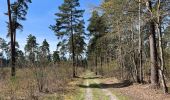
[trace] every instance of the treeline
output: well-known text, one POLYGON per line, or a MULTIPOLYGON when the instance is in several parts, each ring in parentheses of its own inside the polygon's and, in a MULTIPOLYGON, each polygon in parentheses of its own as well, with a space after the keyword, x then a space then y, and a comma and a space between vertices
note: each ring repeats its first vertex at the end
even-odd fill
POLYGON ((102 4, 93 11, 92 16, 89 20, 90 23, 88 27, 88 31, 90 32, 91 39, 88 45, 88 60, 93 70, 95 70, 97 75, 99 71, 99 73, 104 75, 110 73, 118 78, 123 80, 126 79, 131 80, 134 82, 141 83, 150 82, 152 87, 159 87, 160 82, 164 90, 164 93, 167 93, 167 87, 165 83, 165 78, 168 82, 169 76, 169 67, 170 52, 169 54, 170 47, 169 43, 170 43, 169 31, 170 27, 169 22, 170 22, 169 17, 170 9, 169 11, 170 4, 170 0, 104 0, 102 4), (106 67, 111 66, 111 69, 106 67))
MULTIPOLYGON (((18 42, 16 42, 15 52, 16 52, 15 56, 16 64, 17 67, 21 68, 25 67, 29 67, 31 65, 29 64, 37 65, 45 63, 46 64, 52 63, 55 64, 59 64, 63 62, 70 62, 71 64, 71 58, 68 57, 62 54, 60 50, 60 52, 57 50, 52 53, 50 51, 50 45, 46 39, 45 38, 41 44, 38 44, 36 38, 36 37, 31 34, 27 37, 27 41, 24 48, 24 51, 20 50, 19 47, 20 47, 18 42)), ((5 39, 0 38, 0 46, 1 50, 0 54, 0 58, 2 62, 1 67, 4 66, 10 66, 11 59, 10 44, 5 41, 5 39)), ((87 63, 85 59, 81 57, 80 59, 78 55, 77 54, 76 59, 77 63, 76 64, 77 66, 86 67, 83 65, 87 65, 87 63)), ((60 42, 58 45, 59 46, 60 42)), ((61 47, 60 49, 62 49, 61 47)))
MULTIPOLYGON (((59 53, 58 51, 54 51, 52 55, 50 52, 49 46, 50 48, 50 46, 47 40, 45 38, 41 45, 39 45, 36 41, 36 37, 30 34, 27 39, 27 42, 24 49, 24 53, 23 51, 19 49, 19 45, 17 41, 16 43, 15 52, 16 52, 15 56, 16 62, 16 66, 19 67, 27 67, 29 66, 28 63, 33 64, 39 64, 43 62, 50 63, 50 62, 57 63, 55 62, 59 63, 61 61, 67 61, 67 58, 63 58, 61 59, 60 55, 59 57, 59 53)), ((2 62, 3 62, 3 66, 7 65, 6 66, 10 65, 11 57, 10 47, 10 43, 7 43, 4 39, 0 38, 1 43, 0 41, 1 52, 0 54, 2 62)))

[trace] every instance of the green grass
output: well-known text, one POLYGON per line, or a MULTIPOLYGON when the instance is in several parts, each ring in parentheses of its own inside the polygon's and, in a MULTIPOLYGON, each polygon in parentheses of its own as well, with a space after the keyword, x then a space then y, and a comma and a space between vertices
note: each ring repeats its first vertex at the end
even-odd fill
POLYGON ((93 88, 93 100, 110 100, 109 96, 107 96, 103 93, 104 92, 100 90, 102 89, 95 88, 94 90, 93 88))
MULTIPOLYGON (((113 95, 115 95, 118 99, 119 100, 129 100, 131 99, 127 96, 125 96, 117 92, 113 91, 111 91, 113 95)), ((102 87, 100 85, 96 84, 97 85, 99 86, 97 87, 102 87)), ((106 100, 110 100, 108 99, 103 99, 106 100)), ((110 91, 110 90, 109 89, 109 91, 110 91)))
MULTIPOLYGON (((87 89, 86 84, 87 80, 89 82, 89 86, 91 87, 89 87, 92 91, 92 96, 93 100, 110 100, 110 97, 105 94, 102 90, 100 85, 97 82, 96 84, 96 80, 98 82, 99 80, 94 78, 94 79, 92 78, 96 76, 95 74, 89 71, 85 71, 87 72, 83 75, 81 76, 86 79, 82 80, 81 80, 78 82, 81 86, 82 84, 82 87, 78 86, 76 86, 74 92, 70 93, 72 94, 67 95, 67 96, 66 100, 85 100, 86 90, 87 89)), ((115 95, 118 99, 119 100, 130 100, 129 97, 123 95, 119 93, 114 92, 116 91, 111 91, 113 95, 115 95)))
MULTIPOLYGON (((74 91, 68 95, 64 96, 67 97, 64 99, 69 100, 84 100, 85 96, 85 88, 83 88, 76 86, 74 91)), ((80 80, 80 84, 86 85, 85 84, 85 82, 81 81, 80 80)))
POLYGON ((83 88, 80 88, 77 92, 75 96, 74 94, 73 100, 84 100, 84 99, 85 95, 84 97, 85 91, 83 88))
POLYGON ((88 83, 92 85, 90 86, 94 88, 90 88, 92 89, 93 100, 110 100, 108 95, 107 97, 103 92, 100 87, 101 86, 97 84, 94 82, 94 78, 93 80, 87 80, 90 82, 88 83))

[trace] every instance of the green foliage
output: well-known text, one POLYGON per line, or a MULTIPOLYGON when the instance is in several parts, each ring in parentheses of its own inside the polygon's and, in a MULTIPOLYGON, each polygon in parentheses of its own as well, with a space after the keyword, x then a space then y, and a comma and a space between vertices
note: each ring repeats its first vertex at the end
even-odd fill
POLYGON ((16 56, 17 66, 19 67, 23 67, 23 64, 26 60, 24 54, 22 50, 16 50, 16 56))
MULTIPOLYGON (((23 28, 22 23, 21 25, 19 21, 22 21, 26 20, 26 17, 28 9, 28 3, 31 3, 31 0, 18 0, 16 1, 15 2, 11 4, 11 10, 12 20, 13 28, 13 32, 16 32, 16 29, 22 30, 23 28)), ((10 33, 8 29, 8 33, 7 36, 10 36, 10 33)), ((7 23, 8 25, 7 27, 9 28, 9 23, 7 23)))
POLYGON ((27 39, 27 44, 25 46, 25 50, 28 54, 29 58, 30 61, 34 62, 35 60, 35 55, 37 47, 37 45, 38 45, 36 41, 36 37, 30 34, 27 39))
POLYGON ((57 16, 56 23, 56 25, 51 25, 51 29, 55 31, 55 32, 58 37, 62 37, 66 35, 68 35, 66 36, 70 35, 70 31, 73 29, 75 31, 77 26, 77 22, 78 23, 80 22, 82 17, 83 17, 84 10, 79 10, 76 8, 80 6, 79 1, 80 0, 64 0, 64 3, 59 7, 60 13, 56 13, 55 15, 57 16))
POLYGON ((57 45, 60 50, 59 50, 62 56, 64 57, 64 53, 65 54, 69 52, 73 54, 73 47, 76 50, 75 53, 79 54, 83 52, 85 44, 84 40, 84 36, 83 35, 85 34, 84 29, 84 25, 83 16, 84 10, 79 10, 78 7, 80 6, 79 1, 80 0, 64 0, 64 2, 59 8, 60 12, 55 14, 57 16, 56 20, 56 24, 55 25, 51 25, 50 28, 55 32, 57 37, 62 39, 62 41, 57 44, 59 45, 57 45), (78 46, 81 41, 82 46, 81 44, 82 49, 80 51, 80 46, 78 46), (75 41, 72 41, 72 37, 73 39, 75 41), (80 42, 79 40, 80 38, 80 42), (75 43, 72 43, 73 42, 75 43))
POLYGON ((6 41, 2 38, 0 38, 0 56, 3 56, 3 52, 8 50, 6 41))
MULTIPOLYGON (((74 37, 74 43, 73 41, 74 44, 76 56, 77 54, 78 56, 82 54, 83 52, 84 54, 86 44, 84 40, 85 38, 85 37, 78 34, 74 34, 73 39, 74 37)), ((70 38, 68 43, 69 45, 69 50, 71 53, 72 48, 72 44, 71 46, 72 41, 70 38)))
POLYGON ((104 17, 104 15, 100 16, 99 15, 97 11, 93 11, 92 15, 93 16, 89 19, 90 23, 87 29, 90 33, 90 35, 98 37, 100 37, 106 32, 107 26, 106 28, 106 23, 104 17))
POLYGON ((58 51, 54 51, 53 55, 53 59, 54 63, 59 62, 60 61, 59 52, 58 51))
POLYGON ((50 61, 50 53, 49 44, 46 39, 45 39, 42 44, 39 48, 40 49, 39 54, 40 52, 39 56, 41 57, 38 57, 42 60, 40 61, 44 60, 46 61, 50 61))
POLYGON ((47 54, 50 52, 49 47, 49 45, 47 41, 46 42, 46 38, 43 42, 41 47, 42 51, 46 53, 47 54))
POLYGON ((36 50, 37 45, 38 45, 36 41, 36 37, 30 34, 27 39, 27 43, 25 47, 25 51, 32 52, 34 52, 35 48, 36 50))
MULTIPOLYGON (((89 19, 90 23, 87 29, 90 33, 88 34, 92 37, 91 40, 89 42, 88 49, 88 53, 89 57, 94 54, 97 55, 101 55, 102 47, 104 47, 102 43, 104 42, 102 38, 106 35, 107 31, 107 26, 105 21, 104 14, 101 16, 99 15, 97 11, 93 11, 91 18, 89 19)), ((105 49, 107 48, 102 48, 105 49)), ((105 45, 107 45, 106 43, 105 45)))

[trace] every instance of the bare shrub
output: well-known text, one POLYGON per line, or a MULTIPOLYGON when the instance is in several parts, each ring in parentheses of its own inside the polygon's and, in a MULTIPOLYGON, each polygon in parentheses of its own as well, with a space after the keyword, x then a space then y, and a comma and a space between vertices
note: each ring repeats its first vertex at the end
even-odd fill
MULTIPOLYGON (((73 80, 72 75, 72 68, 71 63, 67 62, 60 62, 60 64, 56 64, 50 63, 46 64, 42 63, 38 64, 32 64, 28 63, 27 66, 28 67, 17 68, 16 77, 12 78, 10 78, 10 68, 4 68, 0 73, 4 75, 0 80, 0 88, 1 88, 0 92, 0 96, 2 99, 3 100, 9 99, 14 100, 22 99, 23 100, 42 100, 50 98, 61 98, 58 100, 62 100, 63 99, 65 94, 69 92, 69 84, 67 84, 73 80)), ((77 71, 80 75, 83 70, 83 68, 78 68, 77 71)))

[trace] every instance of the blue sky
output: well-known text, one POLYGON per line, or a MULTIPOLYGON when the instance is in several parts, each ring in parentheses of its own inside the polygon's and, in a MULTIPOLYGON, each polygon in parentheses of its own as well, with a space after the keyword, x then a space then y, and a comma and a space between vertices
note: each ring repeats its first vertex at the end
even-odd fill
MULTIPOLYGON (((46 38, 49 43, 51 52, 54 52, 52 51, 56 50, 56 45, 58 42, 57 38, 52 30, 49 29, 49 26, 55 24, 55 18, 54 13, 59 12, 58 7, 59 6, 63 3, 64 0, 32 0, 32 2, 29 6, 28 14, 27 16, 27 20, 23 22, 22 23, 24 27, 23 31, 18 31, 17 34, 17 40, 19 43, 21 51, 22 50, 24 50, 24 47, 26 43, 27 36, 30 34, 31 34, 37 37, 37 41, 41 46, 42 41, 46 38)), ((0 0, 0 37, 4 38, 5 40, 9 41, 9 38, 6 38, 7 29, 6 26, 6 21, 8 21, 8 17, 3 14, 6 12, 7 12, 7 5, 6 0, 0 0)), ((87 20, 90 18, 91 14, 93 8, 98 6, 101 2, 101 0, 80 0, 80 5, 81 5, 80 9, 85 9, 84 18, 84 19, 86 23, 86 28, 88 24, 88 22, 87 20)), ((11 0, 11 2, 14 1, 16 0, 11 0)))

